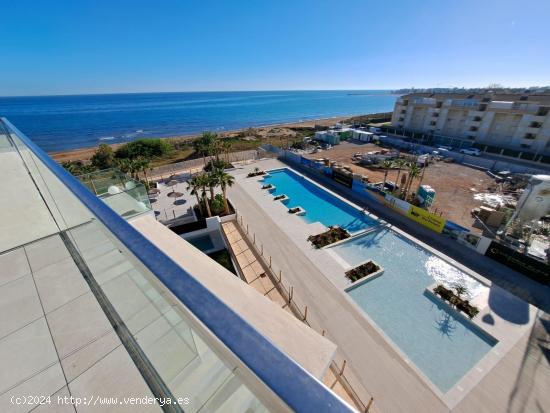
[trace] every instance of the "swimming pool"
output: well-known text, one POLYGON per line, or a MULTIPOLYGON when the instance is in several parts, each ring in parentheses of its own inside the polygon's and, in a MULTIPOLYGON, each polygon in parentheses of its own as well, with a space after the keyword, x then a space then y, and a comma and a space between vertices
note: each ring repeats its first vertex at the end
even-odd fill
POLYGON ((377 225, 378 221, 370 217, 343 201, 337 198, 301 176, 286 168, 282 169, 269 171, 269 176, 265 177, 261 184, 273 184, 277 189, 271 194, 275 195, 286 194, 290 199, 284 203, 290 208, 300 206, 307 212, 301 217, 310 223, 315 222, 320 222, 326 226, 338 225, 343 228, 347 229, 351 234, 377 225))
POLYGON ((424 374, 444 393, 452 387, 496 344, 496 340, 481 331, 472 323, 456 313, 424 290, 436 282, 451 286, 458 284, 466 286, 470 297, 482 293, 487 287, 418 245, 389 229, 382 229, 364 235, 329 249, 353 266, 361 263, 368 259, 372 259, 384 268, 384 274, 348 291, 349 295, 424 374))
POLYGON ((328 249, 350 265, 355 266, 372 259, 384 268, 384 273, 346 292, 369 317, 423 374, 444 394, 450 389, 498 342, 460 315, 425 290, 436 282, 451 287, 461 285, 466 287, 468 299, 487 292, 487 287, 409 239, 388 228, 374 229, 380 222, 370 217, 289 169, 272 170, 260 184, 273 184, 276 188, 272 195, 286 194, 290 199, 285 203, 289 207, 301 206, 307 211, 303 218, 309 222, 319 221, 326 226, 338 225, 353 233, 358 233, 357 237, 328 249), (358 232, 373 228, 373 230, 362 235, 358 232))

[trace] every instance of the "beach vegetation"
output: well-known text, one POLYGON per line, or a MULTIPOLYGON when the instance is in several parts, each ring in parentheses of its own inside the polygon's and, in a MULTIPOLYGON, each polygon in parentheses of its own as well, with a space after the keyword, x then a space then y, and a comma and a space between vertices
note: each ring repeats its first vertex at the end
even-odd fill
POLYGON ((75 176, 91 173, 97 170, 97 169, 94 165, 80 161, 67 161, 61 163, 62 167, 66 169, 70 173, 75 176))
POLYGON ((100 170, 112 168, 114 163, 114 153, 110 145, 104 144, 100 144, 98 148, 90 160, 91 164, 95 167, 100 170))
POLYGON ((129 142, 119 147, 115 152, 115 157, 120 159, 151 158, 161 157, 169 154, 173 150, 173 146, 165 139, 140 139, 135 141, 129 142))
POLYGON ((206 157, 210 155, 211 153, 214 142, 217 138, 217 134, 208 131, 204 133, 198 138, 193 141, 193 146, 196 152, 200 154, 203 158, 204 165, 206 166, 206 157))

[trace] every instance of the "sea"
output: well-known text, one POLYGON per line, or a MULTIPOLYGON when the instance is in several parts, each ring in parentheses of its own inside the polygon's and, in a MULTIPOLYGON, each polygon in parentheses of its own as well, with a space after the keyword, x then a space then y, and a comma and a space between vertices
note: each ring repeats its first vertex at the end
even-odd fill
POLYGON ((200 133, 204 131, 223 132, 237 129, 325 118, 392 111, 397 97, 389 91, 375 90, 341 90, 337 91, 278 91, 149 93, 21 97, 0 97, 0 116, 5 117, 43 149, 48 152, 94 147, 101 143, 121 143, 141 138, 174 136, 200 133))

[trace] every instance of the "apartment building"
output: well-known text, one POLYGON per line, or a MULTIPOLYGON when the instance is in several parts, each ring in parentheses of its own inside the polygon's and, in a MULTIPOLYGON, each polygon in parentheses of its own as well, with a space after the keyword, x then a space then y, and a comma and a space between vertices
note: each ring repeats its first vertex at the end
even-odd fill
POLYGON ((333 343, 257 292, 207 256, 155 220, 146 205, 129 208, 136 213, 127 214, 128 206, 134 201, 123 192, 115 210, 62 168, 5 119, 0 119, 0 172, 3 184, 0 202, 0 356, 2 363, 0 378, 0 411, 104 412, 121 411, 219 412, 310 411, 353 412, 352 408, 320 382, 337 350, 333 343))
POLYGON ((487 152, 534 161, 550 162, 550 94, 496 94, 415 93, 402 96, 396 102, 392 118, 392 125, 395 129, 418 134, 424 139, 443 144, 450 144, 455 147, 475 146, 487 152))

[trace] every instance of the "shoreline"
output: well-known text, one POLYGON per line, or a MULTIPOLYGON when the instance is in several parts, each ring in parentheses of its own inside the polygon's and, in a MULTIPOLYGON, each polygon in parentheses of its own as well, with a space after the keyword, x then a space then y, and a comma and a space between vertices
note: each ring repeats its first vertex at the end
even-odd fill
MULTIPOLYGON (((325 118, 320 118, 294 122, 280 123, 257 126, 252 126, 238 129, 219 132, 218 135, 225 136, 239 133, 248 129, 254 129, 259 130, 277 128, 297 128, 301 127, 308 128, 312 128, 316 125, 329 126, 335 123, 355 117, 362 116, 366 116, 369 114, 352 114, 344 116, 337 116, 325 118)), ((80 160, 83 161, 89 160, 102 142, 99 142, 96 146, 65 150, 61 151, 52 151, 47 153, 57 162, 74 161, 80 160)), ((180 140, 193 140, 202 134, 189 134, 159 137, 148 137, 143 139, 157 139, 180 140)), ((121 146, 131 141, 126 142, 109 144, 108 145, 115 150, 121 146)))

